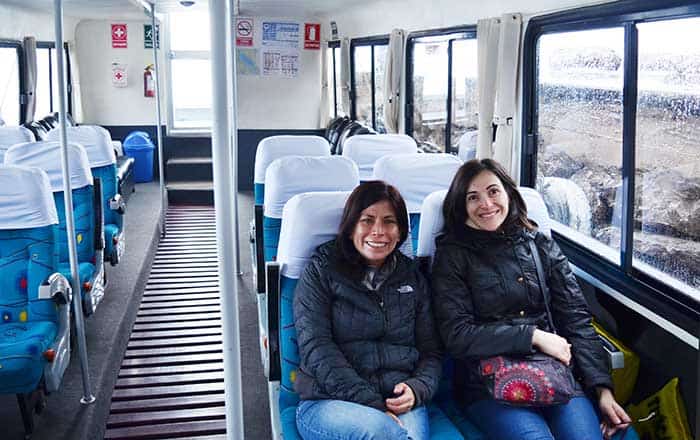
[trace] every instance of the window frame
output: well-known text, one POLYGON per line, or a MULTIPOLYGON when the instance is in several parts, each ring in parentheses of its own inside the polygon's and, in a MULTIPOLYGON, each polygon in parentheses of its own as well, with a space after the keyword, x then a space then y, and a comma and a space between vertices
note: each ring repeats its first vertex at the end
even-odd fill
POLYGON ((523 48, 523 85, 521 147, 521 185, 534 187, 537 176, 537 122, 538 118, 537 97, 537 45, 540 37, 547 34, 617 27, 624 28, 624 51, 622 105, 623 109, 622 142, 622 211, 620 254, 620 264, 610 261, 555 230, 551 234, 574 265, 613 289, 624 293, 628 298, 657 313, 693 335, 698 335, 700 328, 700 302, 649 273, 633 266, 634 196, 636 169, 636 149, 638 45, 636 24, 640 23, 700 16, 700 3, 684 0, 671 0, 660 8, 654 0, 624 0, 595 6, 584 7, 532 18, 526 29, 523 48))
POLYGON ((439 36, 462 33, 464 38, 456 38, 448 40, 447 85, 447 94, 445 103, 446 109, 445 146, 445 153, 452 154, 457 154, 457 149, 453 148, 451 140, 452 116, 452 97, 454 92, 451 87, 452 81, 453 54, 452 51, 454 41, 464 39, 477 39, 476 33, 477 25, 466 25, 464 26, 459 26, 412 32, 407 36, 405 52, 406 66, 406 96, 404 118, 404 122, 405 132, 408 136, 412 136, 414 126, 413 121, 413 109, 415 100, 413 82, 414 61, 413 56, 413 49, 416 43, 420 43, 422 38, 439 36))
POLYGON ((327 49, 331 49, 331 54, 333 66, 332 90, 333 102, 333 117, 334 119, 338 117, 338 106, 337 85, 340 80, 340 69, 339 71, 340 64, 340 60, 336 60, 336 53, 335 49, 340 47, 340 40, 332 40, 328 42, 327 49))
POLYGON ((0 39, 0 48, 13 48, 16 50, 18 67, 18 80, 19 88, 18 92, 19 100, 18 104, 19 108, 19 114, 18 125, 21 125, 25 123, 24 118, 26 111, 26 99, 24 93, 25 84, 24 83, 25 70, 24 63, 24 58, 21 41, 0 39))
POLYGON ((351 119, 357 120, 356 105, 356 89, 355 66, 355 47, 371 46, 371 87, 372 91, 371 96, 372 127, 376 132, 376 95, 375 60, 375 46, 380 46, 384 45, 388 46, 389 42, 389 35, 384 35, 358 38, 350 40, 350 57, 351 109, 351 119))
MULTIPOLYGON (((36 43, 36 49, 49 49, 49 70, 48 74, 49 82, 49 103, 50 113, 54 113, 59 111, 58 107, 60 103, 53 103, 54 99, 53 68, 52 53, 55 49, 55 42, 41 41, 36 43)), ((72 81, 70 69, 71 69, 69 50, 68 44, 64 42, 64 60, 66 67, 66 73, 67 107, 67 113, 72 115, 72 81)), ((46 114, 40 117, 48 116, 46 114)))

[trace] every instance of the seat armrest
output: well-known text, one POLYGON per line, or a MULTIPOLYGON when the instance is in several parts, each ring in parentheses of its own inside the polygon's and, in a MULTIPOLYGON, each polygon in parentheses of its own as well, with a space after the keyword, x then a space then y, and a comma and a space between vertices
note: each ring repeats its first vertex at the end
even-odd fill
POLYGON ((57 304, 61 305, 70 304, 72 297, 72 290, 69 281, 64 276, 59 273, 52 273, 39 287, 38 298, 43 300, 50 299, 54 300, 57 304))
POLYGON ((265 270, 264 245, 263 230, 263 207, 260 205, 255 205, 254 210, 255 234, 255 255, 257 263, 256 266, 257 268, 256 281, 257 292, 266 292, 265 275, 266 277, 265 270))
POLYGON ((280 288, 280 272, 281 266, 279 262, 268 262, 265 264, 267 303, 268 327, 267 331, 268 343, 268 354, 269 370, 268 381, 279 381, 281 376, 279 328, 280 310, 280 299, 281 295, 280 288))
POLYGON ((101 180, 98 178, 94 178, 93 186, 94 190, 93 204, 95 211, 95 250, 98 251, 105 249, 104 232, 104 218, 101 180))
POLYGON ((612 369, 620 369, 624 368, 625 364, 624 359, 624 353, 617 349, 618 348, 602 334, 598 334, 599 339, 600 339, 604 349, 609 357, 612 369))
POLYGON ((124 198, 118 193, 113 197, 113 198, 109 200, 109 206, 112 211, 116 211, 118 213, 122 215, 125 213, 126 205, 124 198))

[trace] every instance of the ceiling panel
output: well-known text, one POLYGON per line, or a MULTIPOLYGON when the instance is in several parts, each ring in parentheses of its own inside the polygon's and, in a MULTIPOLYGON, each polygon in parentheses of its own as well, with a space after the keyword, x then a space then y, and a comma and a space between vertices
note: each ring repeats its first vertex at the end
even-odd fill
MULTIPOLYGON (((347 8, 349 4, 353 7, 364 4, 369 4, 376 0, 354 0, 350 2, 347 0, 233 0, 238 2, 241 15, 266 16, 287 16, 291 17, 300 16, 313 16, 324 15, 331 12, 347 8)), ((187 8, 181 5, 179 0, 157 0, 157 10, 166 12, 186 10, 187 8)), ((194 5, 190 7, 193 9, 203 9, 207 4, 206 0, 194 0, 194 5)))
MULTIPOLYGON (((119 18, 144 18, 143 9, 137 6, 138 2, 130 0, 63 0, 64 15, 74 17, 98 19, 119 18)), ((2 0, 3 3, 17 7, 21 9, 46 13, 53 14, 54 6, 54 0, 2 0)))

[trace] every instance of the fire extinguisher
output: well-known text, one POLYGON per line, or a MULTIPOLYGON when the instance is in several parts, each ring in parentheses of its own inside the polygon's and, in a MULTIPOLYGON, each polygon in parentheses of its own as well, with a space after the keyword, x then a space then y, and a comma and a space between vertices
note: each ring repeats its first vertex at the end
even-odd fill
POLYGON ((154 68, 153 63, 146 66, 144 73, 144 97, 155 97, 155 86, 153 74, 154 68))

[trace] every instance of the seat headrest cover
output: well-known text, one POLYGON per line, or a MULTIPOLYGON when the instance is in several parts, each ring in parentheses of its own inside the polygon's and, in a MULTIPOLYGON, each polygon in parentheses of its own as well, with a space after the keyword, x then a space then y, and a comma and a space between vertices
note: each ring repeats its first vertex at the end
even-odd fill
POLYGON ((444 189, 429 194, 424 200, 421 209, 421 215, 419 224, 418 239, 418 247, 416 255, 419 257, 432 257, 435 251, 435 238, 442 232, 444 225, 444 219, 442 209, 444 201, 448 190, 444 189))
POLYGON ((13 145, 19 143, 31 142, 35 141, 35 135, 28 129, 21 126, 2 126, 0 129, 0 164, 2 164, 4 160, 4 153, 13 145))
POLYGON ((58 223, 58 217, 47 174, 38 168, 10 165, 0 165, 0 230, 24 229, 47 226, 58 223))
POLYGON ((546 205, 540 193, 533 188, 525 187, 519 187, 518 189, 526 205, 528 213, 528 218, 533 220, 537 223, 539 231, 548 236, 551 237, 551 222, 546 205))
POLYGON ((351 192, 309 192, 295 195, 285 204, 282 220, 278 250, 277 260, 282 266, 281 274, 289 278, 299 279, 309 259, 317 246, 336 237, 345 204, 351 192))
POLYGON ((402 134, 379 134, 377 135, 356 135, 349 138, 344 142, 342 155, 350 158, 356 162, 359 168, 361 181, 371 180, 375 162, 381 157, 390 154, 406 154, 417 153, 417 145, 414 139, 409 136, 402 134))
POLYGON ((271 162, 278 158, 290 155, 313 156, 330 156, 330 146, 327 140, 323 137, 311 135, 281 135, 268 137, 260 141, 256 151, 255 164, 254 183, 265 183, 265 173, 267 168, 271 162))
POLYGON ((373 178, 384 181, 396 187, 404 199, 409 213, 419 213, 424 199, 431 193, 438 190, 449 188, 454 176, 463 162, 454 155, 442 153, 436 154, 426 154, 416 153, 414 154, 389 155, 379 158, 374 165, 373 178))
POLYGON ((472 130, 466 132, 460 137, 458 145, 458 155, 461 160, 466 161, 470 160, 475 158, 477 145, 478 130, 472 130))
MULTIPOLYGON (((63 191, 61 145, 57 142, 38 141, 14 145, 6 152, 5 159, 6 164, 20 165, 40 168, 48 174, 52 192, 63 191)), ((89 162, 85 149, 80 144, 68 143, 68 159, 71 182, 71 189, 78 189, 92 184, 93 180, 89 162)))
POLYGON ((273 161, 267 168, 265 181, 264 208, 264 215, 273 218, 282 218, 284 205, 293 196, 304 192, 343 191, 352 191, 359 183, 359 174, 357 166, 352 160, 339 156, 318 157, 300 156, 288 156, 273 161))
MULTIPOLYGON (((116 163, 116 159, 112 143, 111 137, 108 131, 102 127, 94 125, 67 126, 67 138, 69 142, 78 143, 84 147, 88 155, 89 162, 91 167, 98 167, 110 165, 116 163)), ((56 129, 49 132, 46 138, 47 141, 60 141, 60 129, 56 129)))

